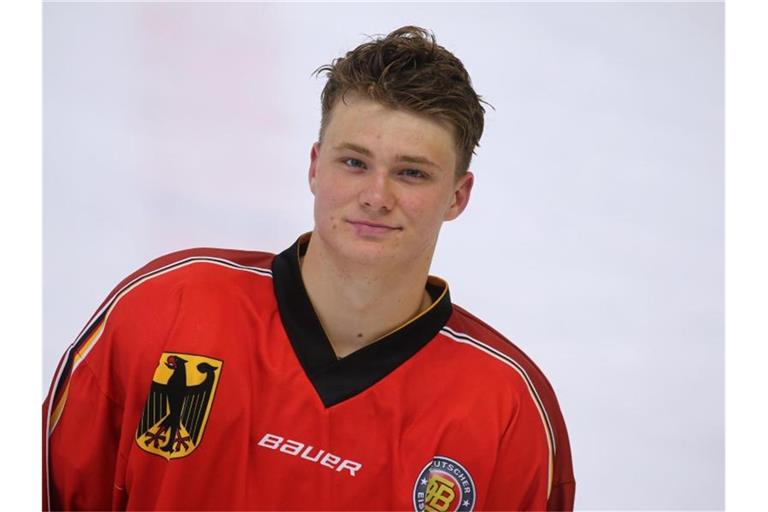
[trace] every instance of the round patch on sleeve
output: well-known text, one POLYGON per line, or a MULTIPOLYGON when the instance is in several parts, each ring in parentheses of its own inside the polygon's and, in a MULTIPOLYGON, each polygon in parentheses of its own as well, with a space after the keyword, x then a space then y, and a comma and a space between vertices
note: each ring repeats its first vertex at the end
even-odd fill
POLYGON ((450 458, 442 456, 435 456, 430 462, 425 465, 416 480, 413 492, 413 503, 415 511, 439 512, 456 511, 472 511, 476 500, 476 491, 474 483, 468 471, 458 462, 450 458))

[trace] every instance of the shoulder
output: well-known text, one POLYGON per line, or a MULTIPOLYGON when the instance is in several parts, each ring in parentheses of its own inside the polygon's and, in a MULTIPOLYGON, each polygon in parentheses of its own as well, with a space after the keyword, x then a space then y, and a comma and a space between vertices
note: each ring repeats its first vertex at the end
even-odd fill
POLYGON ((494 328, 462 307, 453 304, 453 313, 440 333, 453 341, 464 345, 483 355, 488 362, 495 361, 513 369, 517 373, 521 374, 529 383, 542 388, 546 391, 554 393, 552 387, 542 371, 530 357, 514 343, 494 328))
POLYGON ((454 304, 453 312, 448 321, 441 330, 441 334, 456 345, 455 350, 462 351, 461 360, 466 364, 473 363, 475 373, 482 373, 483 379, 496 388, 508 387, 510 384, 525 395, 529 395, 545 416, 559 416, 560 412, 554 390, 543 372, 525 352, 495 329, 463 308, 454 304))
POLYGON ((168 273, 184 269, 191 269, 198 270, 202 268, 218 267, 248 272, 267 276, 271 276, 271 264, 275 254, 265 252, 216 248, 192 248, 176 251, 156 258, 132 273, 121 282, 116 288, 126 285, 137 280, 163 273, 168 273))
POLYGON ((212 248, 192 248, 177 251, 157 257, 130 274, 115 286, 98 309, 96 315, 104 308, 114 304, 125 295, 132 293, 144 294, 157 288, 166 289, 174 285, 192 285, 206 282, 212 278, 220 283, 227 275, 239 278, 246 276, 272 277, 271 264, 274 257, 273 253, 232 249, 212 248))
POLYGON ((220 294, 237 287, 266 285, 270 292, 272 288, 270 267, 274 254, 264 252, 211 248, 194 248, 177 251, 158 257, 131 273, 114 287, 99 306, 69 349, 84 356, 94 344, 90 340, 101 338, 104 331, 120 327, 136 329, 156 325, 161 318, 173 319, 181 296, 192 294, 213 296, 212 291, 220 294))
POLYGON ((483 378, 495 378, 496 385, 500 385, 500 378, 506 381, 513 381, 518 389, 528 391, 523 394, 528 396, 539 412, 550 446, 554 463, 554 484, 573 481, 570 445, 565 422, 554 389, 541 369, 527 354, 498 331, 466 310, 454 304, 452 315, 441 331, 442 335, 463 348, 464 357, 479 361, 480 367, 487 371, 483 373, 483 378))
POLYGON ((448 321, 442 329, 441 334, 450 340, 464 347, 467 354, 472 354, 474 358, 484 361, 484 367, 489 368, 500 367, 509 369, 508 373, 518 376, 529 390, 534 398, 541 406, 554 412, 559 416, 560 412, 554 390, 544 373, 530 357, 514 343, 488 324, 463 308, 454 304, 452 314, 448 321))
POLYGON ((251 290, 255 287, 263 289, 264 294, 258 292, 252 295, 270 295, 272 290, 271 265, 274 255, 266 252, 213 248, 193 248, 173 252, 154 259, 130 274, 115 286, 96 310, 79 337, 78 341, 99 325, 128 326, 139 324, 151 318, 154 323, 160 318, 173 318, 183 297, 188 298, 194 296, 205 297, 210 303, 228 294, 246 289, 251 290))
POLYGON ((220 284, 227 282, 227 276, 232 276, 235 282, 255 277, 271 284, 271 265, 274 255, 267 252, 214 248, 193 248, 176 251, 157 257, 128 275, 114 287, 95 311, 88 324, 92 324, 99 319, 103 319, 110 310, 114 310, 118 303, 133 302, 149 307, 153 297, 163 300, 167 299, 169 290, 213 283, 220 284), (126 297, 133 297, 132 301, 126 301, 126 297))
POLYGON ((173 252, 154 259, 130 274, 113 288, 96 310, 64 354, 55 375, 52 389, 58 390, 57 395, 68 385, 69 375, 84 363, 102 381, 113 379, 114 359, 120 360, 121 372, 136 366, 135 361, 155 357, 155 352, 162 351, 168 331, 175 326, 180 318, 197 317, 200 312, 209 310, 220 298, 231 304, 231 297, 241 296, 270 298, 272 293, 271 264, 274 255, 266 252, 211 248, 194 248, 173 252))

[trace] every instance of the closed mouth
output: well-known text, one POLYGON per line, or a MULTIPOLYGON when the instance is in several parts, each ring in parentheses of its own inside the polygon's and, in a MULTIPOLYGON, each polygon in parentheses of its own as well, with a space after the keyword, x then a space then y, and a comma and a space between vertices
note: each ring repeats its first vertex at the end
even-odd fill
POLYGON ((385 229, 396 230, 403 229, 398 227, 366 221, 347 220, 348 223, 356 225, 366 226, 374 228, 385 229))

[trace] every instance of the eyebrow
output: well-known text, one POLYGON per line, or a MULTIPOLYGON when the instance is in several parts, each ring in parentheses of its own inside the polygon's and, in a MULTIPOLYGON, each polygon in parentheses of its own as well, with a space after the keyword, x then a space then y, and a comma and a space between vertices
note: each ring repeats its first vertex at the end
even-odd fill
MULTIPOLYGON (((395 160, 404 162, 429 165, 439 169, 440 168, 437 164, 426 158, 421 156, 407 155, 396 155, 395 160)), ((343 142, 333 148, 336 150, 341 150, 348 149, 359 153, 369 157, 373 156, 370 150, 362 146, 348 142, 343 142)))

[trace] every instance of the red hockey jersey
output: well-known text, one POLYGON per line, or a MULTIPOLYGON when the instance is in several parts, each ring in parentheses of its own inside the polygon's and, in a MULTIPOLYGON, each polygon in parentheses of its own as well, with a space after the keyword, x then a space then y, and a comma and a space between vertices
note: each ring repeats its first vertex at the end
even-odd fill
POLYGON ((451 302, 446 283, 430 276, 427 288, 434 301, 429 309, 369 346, 338 360, 306 295, 298 262, 308 238, 304 237, 281 254, 213 249, 186 250, 157 259, 127 278, 108 297, 61 360, 43 407, 43 505, 45 509, 293 510, 572 510, 575 490, 567 432, 553 389, 533 362, 496 331, 451 302))

